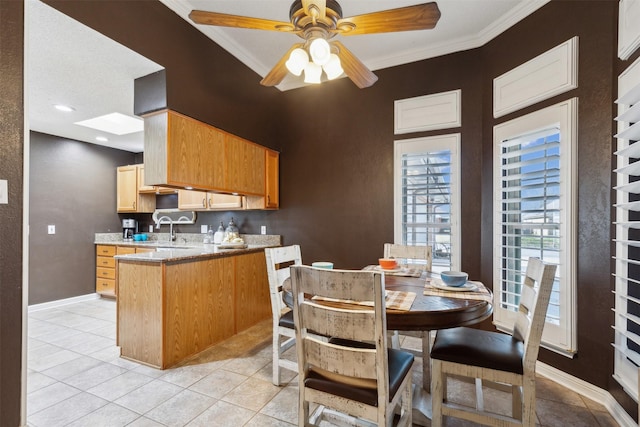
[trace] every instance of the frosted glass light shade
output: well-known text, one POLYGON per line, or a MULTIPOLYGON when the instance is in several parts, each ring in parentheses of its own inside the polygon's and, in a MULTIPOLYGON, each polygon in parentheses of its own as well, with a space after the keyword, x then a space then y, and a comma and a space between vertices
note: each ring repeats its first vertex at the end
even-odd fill
POLYGON ((307 83, 319 84, 321 81, 322 67, 310 61, 306 66, 304 72, 305 70, 305 77, 304 82, 307 83))
POLYGON ((331 54, 329 60, 323 67, 328 79, 332 80, 342 75, 343 71, 339 57, 335 54, 331 54))
POLYGON ((309 58, 307 54, 304 50, 300 48, 295 48, 291 53, 289 59, 285 64, 288 70, 293 74, 297 76, 300 76, 305 67, 309 62, 309 58))
POLYGON ((316 64, 321 66, 325 64, 329 61, 331 53, 329 43, 325 39, 321 38, 315 38, 309 46, 309 50, 312 61, 316 64))

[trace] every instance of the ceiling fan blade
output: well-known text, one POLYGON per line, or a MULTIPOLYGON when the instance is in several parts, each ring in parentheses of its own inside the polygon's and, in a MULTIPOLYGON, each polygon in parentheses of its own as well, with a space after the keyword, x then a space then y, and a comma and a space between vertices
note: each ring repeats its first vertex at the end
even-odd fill
POLYGON ((316 19, 323 19, 326 15, 326 0, 302 0, 303 8, 307 16, 314 17, 314 13, 317 14, 316 19))
POLYGON ((394 32, 431 29, 434 28, 439 19, 441 14, 436 2, 427 3, 376 12, 345 18, 338 21, 337 26, 338 32, 343 35, 356 35, 377 33, 394 32))
POLYGON ((305 44, 299 43, 293 45, 287 52, 261 81, 260 84, 264 86, 275 86, 279 84, 284 78, 287 74, 288 70, 286 67, 286 63, 292 51, 297 48, 302 48, 305 44))
POLYGON ((372 86, 379 78, 372 72, 354 55, 339 41, 335 41, 330 43, 338 49, 337 55, 340 59, 342 68, 347 76, 361 89, 372 86))
POLYGON ((194 10, 190 12, 189 17, 192 21, 198 24, 240 28, 265 30, 280 31, 286 32, 289 31, 294 31, 294 27, 291 23, 264 19, 225 14, 221 13, 198 10, 194 10))

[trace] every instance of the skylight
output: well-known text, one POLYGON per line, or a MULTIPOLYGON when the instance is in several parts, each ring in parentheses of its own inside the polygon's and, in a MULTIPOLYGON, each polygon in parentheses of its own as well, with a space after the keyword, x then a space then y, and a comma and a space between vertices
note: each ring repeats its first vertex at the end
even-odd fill
POLYGON ((144 131, 144 123, 142 119, 125 115, 120 113, 111 113, 109 114, 86 120, 77 122, 75 124, 106 132, 117 135, 124 135, 144 131))

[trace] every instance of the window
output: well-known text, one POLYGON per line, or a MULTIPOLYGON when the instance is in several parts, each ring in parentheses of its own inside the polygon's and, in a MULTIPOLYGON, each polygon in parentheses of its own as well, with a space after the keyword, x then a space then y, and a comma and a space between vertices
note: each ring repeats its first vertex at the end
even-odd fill
POLYGON ((614 325, 615 339, 614 377, 623 387, 628 394, 637 399, 638 395, 638 366, 640 366, 640 160, 640 94, 640 60, 637 60, 618 77, 618 115, 616 119, 618 124, 616 160, 618 165, 614 171, 616 176, 615 231, 615 321, 614 325))
POLYGON ((494 192, 495 196, 494 215, 494 320, 498 328, 511 331, 520 298, 520 288, 529 257, 537 257, 548 263, 557 264, 558 268, 548 309, 543 337, 543 346, 570 356, 576 352, 575 333, 575 290, 574 277, 575 265, 574 248, 575 230, 574 205, 576 126, 575 114, 577 100, 572 99, 504 123, 494 128, 494 192))
POLYGON ((438 136, 395 141, 395 176, 394 180, 395 206, 394 218, 395 226, 395 242, 407 245, 431 245, 433 252, 433 271, 442 271, 460 268, 459 234, 459 181, 459 156, 460 134, 438 136))

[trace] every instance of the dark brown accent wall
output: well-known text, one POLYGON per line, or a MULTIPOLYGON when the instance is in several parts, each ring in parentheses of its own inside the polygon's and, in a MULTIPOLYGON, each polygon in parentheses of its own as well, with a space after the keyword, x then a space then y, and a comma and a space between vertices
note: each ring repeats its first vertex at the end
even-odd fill
POLYGON ((0 425, 13 427, 20 425, 22 325, 23 210, 24 136, 23 92, 24 6, 21 1, 0 1, 0 116, 0 179, 8 181, 8 204, 0 204, 0 401, 0 425))
POLYGON ((480 276, 480 225, 482 128, 481 51, 472 50, 407 65, 376 71, 379 79, 375 85, 365 90, 358 89, 349 79, 342 79, 318 86, 298 89, 283 93, 287 105, 288 137, 281 158, 281 192, 284 206, 278 218, 284 223, 285 238, 300 244, 305 262, 328 260, 343 268, 361 268, 375 261, 382 253, 383 243, 394 241, 393 220, 393 172, 394 140, 425 136, 437 133, 461 133, 462 178, 462 267, 473 277, 480 276), (434 132, 394 136, 394 100, 418 96, 462 88, 462 128, 434 132))
POLYGON ((622 390, 612 377, 613 369, 613 313, 611 242, 612 170, 614 99, 615 100, 617 8, 615 2, 602 1, 584 2, 553 1, 502 34, 483 47, 485 75, 483 83, 486 107, 483 115, 484 159, 482 192, 483 208, 482 268, 484 281, 491 281, 492 244, 492 128, 497 124, 569 98, 578 97, 577 222, 577 289, 578 311, 577 315, 578 353, 574 360, 541 348, 540 360, 569 374, 609 391, 635 418, 638 407, 622 390), (541 53, 577 35, 579 40, 578 88, 566 93, 498 119, 493 119, 491 91, 493 79, 541 53))
POLYGON ((118 232, 122 231, 120 219, 116 211, 116 166, 134 164, 134 153, 127 152, 35 132, 30 133, 30 187, 29 204, 30 208, 29 269, 29 305, 89 294, 95 292, 95 260, 94 237, 96 232, 118 232), (47 225, 56 225, 56 234, 50 236, 47 232, 47 225))

